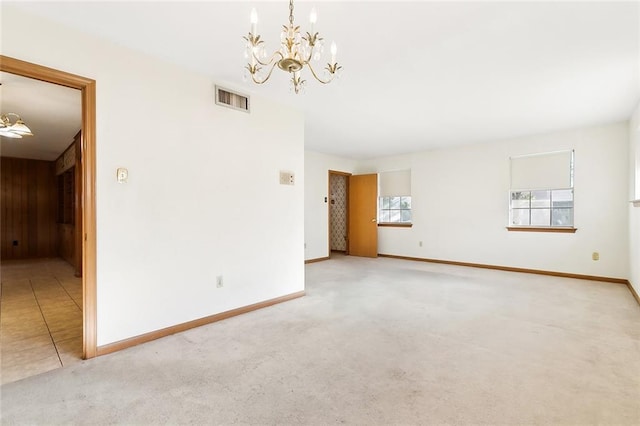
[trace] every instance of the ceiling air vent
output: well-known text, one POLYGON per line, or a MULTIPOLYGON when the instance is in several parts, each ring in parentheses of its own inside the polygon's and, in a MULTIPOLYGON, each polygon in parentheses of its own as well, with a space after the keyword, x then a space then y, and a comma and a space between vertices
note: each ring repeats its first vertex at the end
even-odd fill
POLYGON ((249 97, 238 93, 233 92, 227 89, 222 88, 218 86, 215 86, 216 98, 216 104, 228 107, 246 112, 249 112, 249 97))

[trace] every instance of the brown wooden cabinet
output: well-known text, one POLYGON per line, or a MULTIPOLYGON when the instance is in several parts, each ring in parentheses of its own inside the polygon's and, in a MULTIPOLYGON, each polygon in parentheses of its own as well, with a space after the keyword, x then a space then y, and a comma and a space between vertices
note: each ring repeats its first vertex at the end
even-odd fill
POLYGON ((79 132, 74 139, 74 143, 56 160, 57 214, 56 213, 58 236, 58 254, 75 267, 75 275, 81 276, 82 272, 82 224, 80 218, 82 217, 81 182, 81 136, 79 132))

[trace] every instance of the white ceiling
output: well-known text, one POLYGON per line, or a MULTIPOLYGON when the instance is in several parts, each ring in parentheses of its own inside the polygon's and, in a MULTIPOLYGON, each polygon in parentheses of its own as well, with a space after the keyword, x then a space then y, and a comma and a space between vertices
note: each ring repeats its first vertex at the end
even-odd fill
POLYGON ((308 87, 304 95, 289 93, 287 75, 277 69, 269 82, 261 86, 243 84, 242 36, 248 32, 250 8, 257 7, 259 15, 259 32, 270 50, 275 50, 281 26, 288 21, 288 5, 285 0, 274 2, 36 2, 18 3, 18 7, 211 76, 213 81, 235 85, 245 91, 281 100, 305 111, 305 148, 359 159, 424 150, 448 145, 480 142, 628 119, 640 99, 639 2, 433 2, 295 1, 296 22, 305 30, 309 11, 315 4, 319 16, 316 28, 326 40, 338 42, 338 60, 344 67, 343 79, 323 87, 307 73, 308 87))
MULTIPOLYGON (((0 72, 0 113, 14 113, 19 114, 34 135, 19 139, 0 137, 0 152, 3 157, 27 158, 53 161, 73 142, 74 137, 81 128, 81 94, 79 90, 69 88, 7 73, 0 72)), ((13 123, 16 117, 10 117, 13 123)))

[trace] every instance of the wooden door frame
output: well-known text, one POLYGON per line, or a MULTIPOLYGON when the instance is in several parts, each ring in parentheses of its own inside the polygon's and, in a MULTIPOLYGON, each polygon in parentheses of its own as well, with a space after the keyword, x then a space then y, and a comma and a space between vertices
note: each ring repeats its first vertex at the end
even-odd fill
POLYGON ((97 323, 96 232, 95 174, 96 164, 96 84, 94 80, 6 56, 0 55, 0 71, 31 78, 80 90, 82 101, 81 151, 82 187, 82 233, 84 240, 82 247, 82 270, 83 306, 83 358, 88 359, 96 356, 97 344, 97 323))
POLYGON ((346 201, 345 199, 346 207, 346 226, 347 239, 345 253, 347 255, 349 255, 349 246, 348 242, 349 228, 349 181, 348 177, 352 175, 352 173, 338 171, 332 170, 328 170, 328 189, 327 193, 328 195, 327 199, 328 225, 328 257, 332 256, 331 255, 331 188, 331 176, 333 175, 344 176, 346 179, 346 195, 345 193, 346 201))

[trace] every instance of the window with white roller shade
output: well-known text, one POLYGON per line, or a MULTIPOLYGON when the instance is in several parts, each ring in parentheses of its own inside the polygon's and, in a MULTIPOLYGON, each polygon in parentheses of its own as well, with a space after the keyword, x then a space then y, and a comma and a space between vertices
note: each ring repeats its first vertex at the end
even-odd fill
POLYGON ((386 224, 411 224, 412 219, 411 204, 411 170, 402 170, 398 171, 379 172, 379 223, 386 224))
POLYGON ((521 228, 573 228, 574 224, 573 175, 574 151, 570 150, 514 157, 510 158, 511 172, 510 211, 510 227, 521 228))

